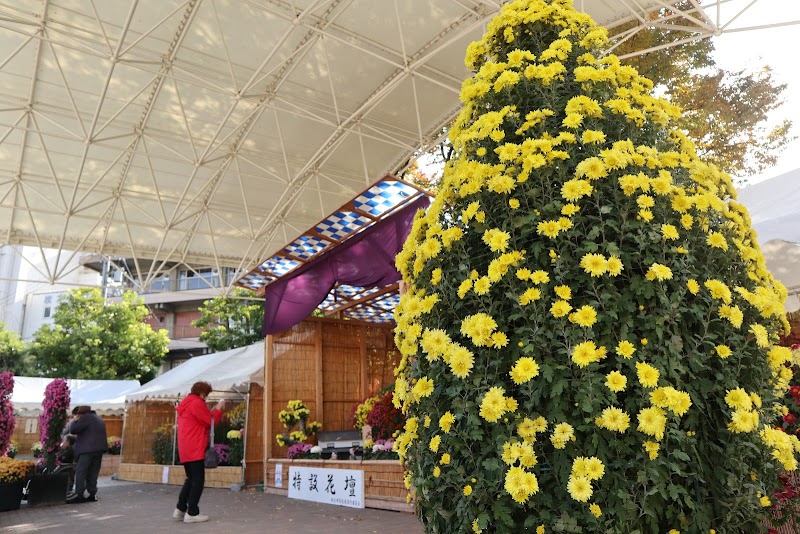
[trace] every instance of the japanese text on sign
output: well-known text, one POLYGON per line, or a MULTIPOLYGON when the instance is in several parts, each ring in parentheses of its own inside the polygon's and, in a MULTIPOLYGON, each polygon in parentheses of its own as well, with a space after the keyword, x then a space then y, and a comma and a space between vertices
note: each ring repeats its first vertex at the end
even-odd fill
POLYGON ((331 469, 289 466, 289 480, 288 497, 298 499, 356 508, 364 508, 364 485, 363 472, 359 470, 331 469))

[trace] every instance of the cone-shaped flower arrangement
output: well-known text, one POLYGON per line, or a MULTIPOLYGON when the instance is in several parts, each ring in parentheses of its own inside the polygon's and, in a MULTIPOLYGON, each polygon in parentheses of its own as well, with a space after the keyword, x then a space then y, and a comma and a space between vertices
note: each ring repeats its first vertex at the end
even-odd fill
POLYGON ((427 532, 710 532, 759 532, 779 471, 796 469, 800 441, 770 426, 784 408, 777 403, 791 376, 791 351, 772 345, 787 325, 782 304, 786 291, 767 271, 745 208, 738 203, 729 176, 699 160, 689 139, 670 125, 680 110, 653 95, 652 83, 612 55, 602 56, 607 32, 565 0, 517 0, 505 6, 480 41, 469 46, 466 63, 476 74, 462 85, 463 110, 449 133, 457 155, 447 166, 439 195, 426 214, 420 214, 397 262, 408 288, 396 312, 398 345, 403 354, 394 397, 409 419, 396 445, 408 469, 406 482, 415 493, 427 532))

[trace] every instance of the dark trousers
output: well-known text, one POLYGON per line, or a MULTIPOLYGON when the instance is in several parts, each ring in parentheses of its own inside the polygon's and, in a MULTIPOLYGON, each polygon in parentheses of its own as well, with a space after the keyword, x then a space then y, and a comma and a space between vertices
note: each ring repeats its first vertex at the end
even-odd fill
POLYGON ((103 452, 95 452, 93 453, 82 453, 78 458, 75 469, 75 490, 77 495, 84 496, 84 490, 88 490, 90 495, 95 495, 97 492, 97 481, 101 467, 103 452))
POLYGON ((180 511, 186 512, 191 516, 199 515, 199 503, 204 487, 204 477, 205 471, 204 464, 204 460, 188 462, 183 463, 186 475, 186 479, 179 495, 177 507, 180 511))

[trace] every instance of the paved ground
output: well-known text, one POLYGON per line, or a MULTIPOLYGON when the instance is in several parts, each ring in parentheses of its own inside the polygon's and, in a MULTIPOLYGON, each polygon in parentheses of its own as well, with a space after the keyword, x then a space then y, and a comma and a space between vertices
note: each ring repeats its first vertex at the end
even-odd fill
POLYGON ((421 534, 423 530, 416 517, 409 513, 367 509, 361 510, 294 500, 285 497, 249 491, 238 492, 222 489, 205 489, 200 502, 201 513, 210 516, 209 523, 189 524, 178 523, 171 518, 179 488, 175 486, 123 482, 104 479, 99 482, 98 494, 99 502, 28 508, 24 501, 20 510, 0 513, 0 532, 7 534, 38 532, 93 534, 176 533, 219 534, 231 532, 238 534, 301 534, 305 533, 390 534, 421 534))

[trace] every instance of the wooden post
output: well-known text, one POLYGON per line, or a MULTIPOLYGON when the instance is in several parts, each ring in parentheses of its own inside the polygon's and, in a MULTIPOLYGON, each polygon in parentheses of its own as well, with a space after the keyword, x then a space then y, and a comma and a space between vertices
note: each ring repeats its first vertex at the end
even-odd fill
POLYGON ((273 335, 269 334, 265 339, 264 385, 264 391, 263 400, 264 404, 263 417, 263 448, 264 455, 263 459, 264 483, 266 488, 268 483, 267 474, 268 459, 272 458, 273 442, 274 438, 273 434, 272 423, 273 355, 273 335))
POLYGON ((361 374, 360 387, 361 389, 359 402, 367 397, 368 393, 367 388, 368 387, 367 378, 368 365, 367 358, 367 338, 368 332, 367 327, 362 325, 360 328, 361 332, 360 355, 360 368, 361 374))
POLYGON ((318 320, 315 323, 315 399, 316 411, 315 420, 324 425, 324 411, 323 370, 323 322, 318 320))

